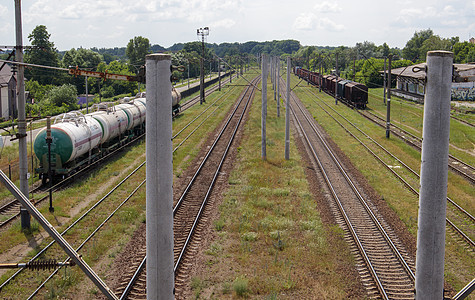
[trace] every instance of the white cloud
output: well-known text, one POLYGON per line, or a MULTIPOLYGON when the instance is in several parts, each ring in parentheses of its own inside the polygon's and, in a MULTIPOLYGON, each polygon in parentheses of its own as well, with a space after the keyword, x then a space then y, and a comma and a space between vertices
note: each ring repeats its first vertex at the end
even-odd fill
POLYGON ((237 22, 232 19, 228 18, 225 19, 219 20, 210 24, 210 28, 224 28, 228 29, 233 27, 236 23, 237 22))
POLYGON ((344 25, 335 23, 334 21, 327 18, 320 18, 318 21, 318 28, 320 29, 337 32, 343 31, 345 28, 345 26, 344 25))
POLYGON ((303 13, 295 19, 293 26, 294 30, 311 30, 315 28, 314 22, 316 19, 316 15, 310 12, 311 13, 303 13))
POLYGON ((7 7, 0 4, 0 17, 4 17, 8 15, 6 14, 9 13, 8 9, 7 7))
POLYGON ((332 13, 341 12, 342 10, 342 8, 338 6, 339 5, 335 2, 326 2, 326 1, 320 4, 316 4, 314 7, 318 12, 327 13, 332 13))

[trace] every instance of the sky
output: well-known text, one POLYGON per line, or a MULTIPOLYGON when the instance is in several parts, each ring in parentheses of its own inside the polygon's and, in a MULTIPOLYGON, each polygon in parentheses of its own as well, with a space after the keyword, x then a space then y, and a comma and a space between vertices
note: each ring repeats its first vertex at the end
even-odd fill
MULTIPOLYGON (((418 31, 430 28, 437 35, 443 38, 458 36, 462 42, 475 35, 475 0, 404 0, 396 1, 378 0, 334 0, 330 1, 308 0, 297 1, 265 0, 78 0, 22 0, 23 44, 29 45, 28 36, 37 25, 45 25, 56 48, 61 51, 79 47, 88 48, 94 47, 101 48, 124 47, 134 36, 142 36, 148 38, 150 43, 168 47, 176 43, 182 43, 200 40, 197 35, 197 28, 209 27, 208 43, 263 41, 291 39, 300 41, 301 45, 330 46, 353 46, 357 43, 369 41, 381 46, 385 41, 390 47, 403 48, 408 40, 418 31)), ((0 0, 0 47, 16 45, 14 0, 0 0)))

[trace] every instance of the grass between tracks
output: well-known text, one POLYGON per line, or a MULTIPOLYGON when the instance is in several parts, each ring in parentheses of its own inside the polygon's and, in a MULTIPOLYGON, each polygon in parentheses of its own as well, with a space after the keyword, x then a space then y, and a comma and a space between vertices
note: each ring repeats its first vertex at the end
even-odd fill
POLYGON ((276 103, 273 99, 273 93, 269 82, 268 91, 267 141, 267 160, 261 160, 261 93, 257 92, 247 122, 244 127, 244 135, 239 148, 234 170, 230 173, 229 187, 220 206, 218 219, 214 221, 213 235, 214 239, 204 254, 204 264, 192 279, 192 287, 195 299, 226 299, 239 298, 264 299, 345 299, 353 297, 358 285, 358 280, 352 280, 344 268, 352 268, 353 262, 346 245, 341 239, 342 232, 338 227, 327 228, 322 223, 314 197, 311 193, 305 173, 305 164, 292 141, 289 161, 284 160, 284 145, 285 111, 281 107, 281 118, 276 118, 276 103))
MULTIPOLYGON (((422 137, 423 117, 424 106, 423 105, 394 96, 391 96, 391 122, 396 125, 403 128, 419 137, 422 137)), ((475 129, 452 118, 450 124, 450 153, 460 159, 471 165, 475 165, 475 129)), ((383 89, 370 89, 369 102, 369 109, 374 113, 386 119, 386 113, 387 107, 383 102, 383 89)), ((464 120, 473 124, 475 123, 475 116, 470 113, 460 113, 461 110, 452 105, 451 115, 464 120)))
MULTIPOLYGON (((145 141, 125 152, 116 159, 94 172, 87 178, 62 191, 54 194, 55 213, 48 213, 48 205, 41 206, 39 211, 61 232, 142 162, 145 160, 145 141)), ((116 214, 96 236, 82 248, 79 252, 85 260, 107 284, 112 261, 127 243, 135 230, 145 219, 145 187, 143 186, 116 214)), ((210 106, 221 106, 174 154, 174 171, 177 176, 185 169, 195 157, 206 138, 219 124, 243 88, 226 88, 209 96, 205 104, 195 106, 183 112, 173 123, 174 134, 205 109, 210 106), (214 104, 214 100, 226 94, 223 99, 214 104)), ((46 235, 36 222, 32 219, 32 232, 21 232, 18 220, 6 231, 0 232, 0 257, 7 257, 10 252, 9 262, 26 262, 51 241, 49 237, 43 238, 39 234, 46 235)), ((115 193, 90 215, 69 231, 65 238, 75 248, 118 206, 145 177, 145 166, 115 193)), ((64 269, 40 291, 41 298, 50 299, 63 298, 80 299, 95 298, 100 292, 83 274, 78 267, 64 269)), ((8 299, 26 299, 36 287, 46 278, 49 272, 45 271, 24 271, 13 283, 6 286, 1 292, 1 296, 8 299)), ((65 256, 63 251, 54 245, 52 250, 43 258, 63 260, 65 256)), ((174 147, 197 126, 197 121, 173 141, 174 147)), ((14 271, 9 271, 1 276, 0 283, 5 281, 14 271)))
MULTIPOLYGON (((307 91, 311 89, 305 85, 295 90, 298 95, 318 122, 346 154, 371 185, 396 213, 406 226, 410 233, 415 237, 417 233, 418 197, 413 194, 393 175, 378 162, 355 140, 349 135, 315 103, 315 92, 318 97, 349 119, 417 172, 420 172, 420 153, 392 135, 390 139, 386 139, 384 129, 372 123, 342 104, 334 105, 334 98, 322 93, 318 93, 318 89, 311 88, 314 94, 309 95, 307 91)), ((445 275, 445 279, 458 291, 472 279, 475 272, 475 262, 473 254, 465 248, 464 244, 454 239, 448 230, 446 236, 445 275)), ((393 99, 392 100, 393 121, 404 124, 406 129, 421 136, 422 128, 422 106, 393 99)), ((475 188, 459 176, 449 172, 448 185, 448 196, 472 214, 475 214, 475 188)), ((453 138, 459 131, 463 131, 465 135, 470 135, 473 142, 473 128, 469 129, 465 124, 463 129, 459 129, 460 124, 453 124, 457 121, 451 120, 451 142, 462 148, 466 147, 466 141, 460 141, 460 138, 453 138)), ((385 108, 381 97, 371 97, 369 99, 368 109, 383 115, 385 108)), ((465 153, 464 159, 468 162, 473 162, 474 157, 465 153)), ((381 92, 369 90, 371 94, 381 92)), ((469 147, 465 150, 473 149, 473 145, 469 147)), ((366 138, 364 143, 370 143, 366 138)), ((417 190, 420 186, 414 186, 417 190)), ((297 82, 294 77, 295 85, 297 82)))

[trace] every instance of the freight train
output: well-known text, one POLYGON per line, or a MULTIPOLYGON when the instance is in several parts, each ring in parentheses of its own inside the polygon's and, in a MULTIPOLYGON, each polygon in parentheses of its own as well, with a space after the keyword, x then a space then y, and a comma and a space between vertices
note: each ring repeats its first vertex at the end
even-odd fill
POLYGON ((339 77, 334 75, 322 75, 317 72, 313 72, 296 66, 294 73, 299 77, 314 85, 323 87, 321 88, 331 95, 336 97, 343 102, 351 106, 362 109, 365 109, 368 102, 368 89, 366 85, 339 77))
MULTIPOLYGON (((145 93, 139 93, 136 98, 121 104, 109 107, 105 102, 96 106, 96 111, 85 115, 79 112, 69 112, 55 117, 51 126, 51 142, 50 147, 52 179, 64 178, 95 161, 145 132, 146 101, 145 93)), ((39 131, 34 140, 34 152, 39 161, 39 167, 35 170, 44 184, 48 181, 49 161, 47 135, 47 127, 39 131)), ((172 94, 172 113, 175 114, 179 111, 181 96, 174 88, 172 94)))

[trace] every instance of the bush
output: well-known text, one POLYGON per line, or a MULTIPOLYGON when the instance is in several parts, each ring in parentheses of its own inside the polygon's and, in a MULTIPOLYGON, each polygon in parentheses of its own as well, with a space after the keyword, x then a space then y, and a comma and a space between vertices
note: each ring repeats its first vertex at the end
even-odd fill
POLYGON ((78 109, 77 100, 77 91, 76 87, 70 84, 64 84, 61 86, 52 88, 48 94, 48 98, 50 102, 54 105, 58 107, 62 107, 65 105, 71 109, 78 109))

